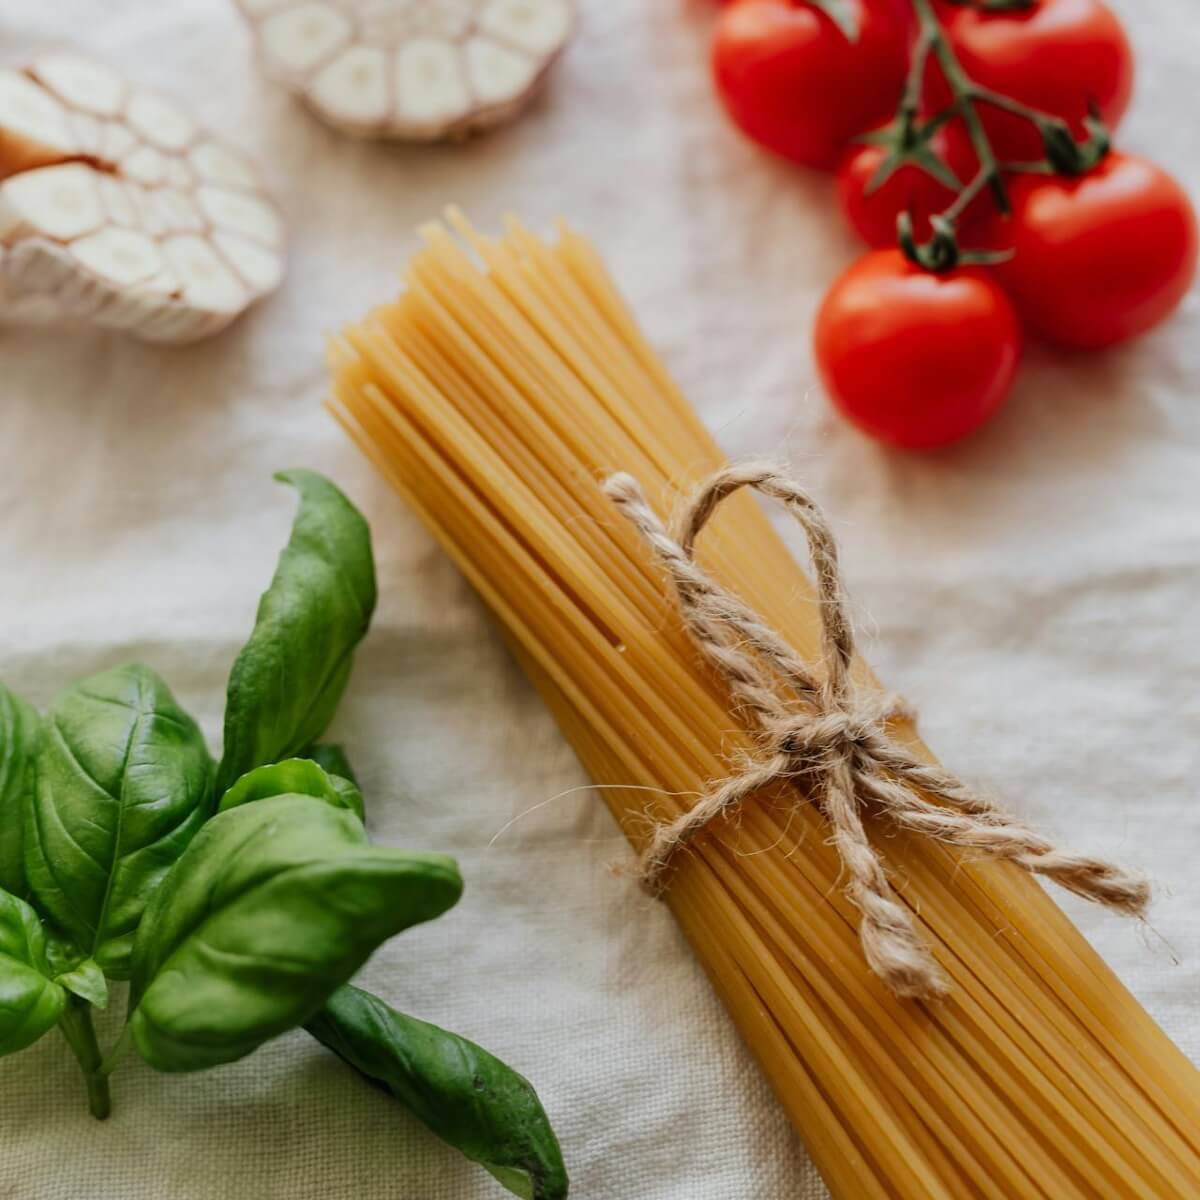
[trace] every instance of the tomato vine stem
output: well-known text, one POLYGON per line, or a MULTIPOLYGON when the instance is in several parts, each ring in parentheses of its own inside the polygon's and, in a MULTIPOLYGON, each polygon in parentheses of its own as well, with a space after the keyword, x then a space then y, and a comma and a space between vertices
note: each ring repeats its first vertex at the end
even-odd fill
POLYGON ((934 10, 931 0, 911 0, 919 27, 919 41, 928 42, 929 48, 923 58, 914 54, 912 72, 906 92, 914 87, 918 97, 923 87, 929 54, 938 62, 953 99, 947 111, 962 118, 985 180, 1002 212, 1008 212, 1008 202, 997 158, 976 107, 981 98, 980 91, 961 66, 934 10))
MULTIPOLYGON (((901 250, 914 262, 930 271, 945 271, 961 263, 994 263, 1008 257, 1006 253, 961 250, 957 235, 958 222, 978 196, 987 189, 1001 214, 1011 211, 1003 176, 1018 172, 1080 174, 1096 165, 1109 149, 1109 135, 1095 109, 1085 121, 1086 136, 1077 142, 1066 120, 1034 108, 1004 94, 976 83, 962 67, 930 0, 911 0, 918 30, 909 73, 890 136, 896 147, 872 184, 877 187, 901 161, 913 161, 940 178, 944 177, 930 167, 930 138, 935 131, 956 118, 961 118, 979 167, 968 182, 956 181, 956 198, 941 212, 930 216, 932 235, 927 243, 916 243, 911 214, 901 212, 896 225, 901 250), (1000 162, 978 109, 986 105, 1024 119, 1036 127, 1045 148, 1045 159, 1031 163, 1000 162), (918 118, 930 59, 937 62, 951 97, 949 105, 922 121, 918 118)), ((992 13, 1030 7, 1028 0, 986 0, 972 6, 992 13)))
POLYGON ((90 1114, 99 1121, 110 1117, 112 1106, 108 1077, 102 1070, 102 1059, 91 1015, 91 1004, 77 996, 69 995, 59 1023, 63 1035, 75 1056, 84 1075, 90 1114))

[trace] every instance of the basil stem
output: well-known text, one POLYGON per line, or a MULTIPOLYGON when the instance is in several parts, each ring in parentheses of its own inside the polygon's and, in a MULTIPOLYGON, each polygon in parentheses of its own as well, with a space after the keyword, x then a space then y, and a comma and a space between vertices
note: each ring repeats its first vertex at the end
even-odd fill
POLYGON ((78 1061, 85 1078, 90 1114, 98 1120, 105 1120, 111 1113, 111 1095, 107 1075, 101 1072, 102 1059, 91 1017, 91 1006, 79 997, 69 995, 59 1021, 60 1029, 78 1061))

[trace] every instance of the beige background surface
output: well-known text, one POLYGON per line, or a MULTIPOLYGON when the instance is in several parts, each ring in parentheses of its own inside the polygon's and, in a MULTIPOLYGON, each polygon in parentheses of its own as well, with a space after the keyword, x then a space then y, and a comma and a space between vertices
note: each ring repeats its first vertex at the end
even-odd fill
MULTIPOLYGON (((703 68, 708 5, 671 0, 584 0, 584 26, 545 100, 517 127, 461 148, 404 150, 343 142, 254 75, 239 20, 220 0, 57 0, 2 9, 0 43, 10 60, 46 43, 79 45, 176 94, 261 159, 292 226, 291 272, 281 293, 225 335, 188 350, 153 349, 115 337, 0 331, 0 677, 41 705, 74 677, 135 657, 156 666, 217 742, 225 676, 290 524, 292 496, 269 481, 274 468, 300 464, 326 470, 367 510, 375 531, 383 599, 336 727, 361 770, 379 839, 458 854, 468 894, 449 917, 392 943, 366 970, 367 981, 399 1006, 474 1036, 534 1078, 560 1130, 580 1200, 811 1200, 823 1191, 666 915, 604 870, 625 849, 599 802, 581 789, 544 805, 489 842, 511 818, 583 782, 577 766, 459 578, 320 409, 323 335, 390 292, 419 222, 453 199, 486 224, 513 208, 535 225, 563 212, 598 241, 658 346, 732 453, 786 446, 798 470, 828 506, 846 551, 846 572, 881 675, 922 707, 924 733, 950 764, 1080 846, 1143 865, 1164 887, 1150 932, 1071 905, 1095 942, 1188 1053, 1200 1058, 1200 811, 1194 782, 1200 746, 1200 403, 1200 306, 1193 295, 1173 324, 1125 351, 1080 360, 1032 350, 1009 409, 982 438, 928 460, 889 457, 830 418, 814 378, 807 333, 823 289, 856 250, 838 225, 827 181, 769 162, 723 125, 703 68)), ((194 1078, 161 1077, 134 1063, 117 1076, 117 1114, 105 1128, 88 1120, 73 1064, 54 1038, 0 1065, 0 1195, 10 1200, 481 1199, 502 1193, 300 1035, 234 1066, 194 1078)), ((1135 39, 1142 73, 1122 143, 1170 163, 1195 195, 1200 194, 1200 142, 1189 106, 1200 43, 1194 0, 1116 1, 1135 39)))

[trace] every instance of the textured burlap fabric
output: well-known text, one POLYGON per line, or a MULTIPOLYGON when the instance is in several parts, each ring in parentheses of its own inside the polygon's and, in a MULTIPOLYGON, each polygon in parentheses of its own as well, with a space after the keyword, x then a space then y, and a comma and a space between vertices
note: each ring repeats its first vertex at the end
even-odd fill
MULTIPOLYGON (((563 212, 595 239, 678 377, 732 454, 785 453, 832 519, 867 656, 922 711, 922 731, 951 766, 1072 846, 1143 868, 1164 888, 1147 931, 1057 895, 1186 1052, 1200 1056, 1200 812, 1194 780, 1200 736, 1200 401, 1200 307, 1193 296, 1170 326, 1122 352, 1074 358, 1032 349, 1008 411, 971 445, 929 459, 887 456, 828 416, 812 366, 807 332, 824 287, 857 250, 838 225, 827 181, 770 162, 728 130, 715 109, 704 61, 708 3, 584 0, 584 25, 545 99, 517 126, 459 148, 405 149, 353 144, 327 131, 252 71, 247 38, 230 6, 215 0, 61 0, 4 9, 0 43, 8 60, 50 43, 81 46, 178 95, 262 161, 292 227, 291 271, 281 293, 220 338, 185 350, 155 349, 106 335, 0 331, 0 677, 41 705, 74 677, 136 657, 160 670, 217 744, 225 676, 288 530, 294 497, 269 479, 275 468, 301 464, 329 472, 369 514, 376 536, 382 603, 335 728, 359 766, 378 839, 457 854, 468 885, 462 904, 441 921, 395 940, 368 965, 366 982, 401 1008, 469 1034, 529 1074, 557 1121, 579 1198, 601 1200, 817 1200, 823 1189, 663 908, 605 868, 628 851, 561 740, 454 570, 321 410, 323 335, 390 293, 418 222, 454 200, 486 226, 511 208, 538 225, 563 212)), ((104 1127, 88 1119, 76 1068, 56 1035, 0 1065, 0 1195, 10 1200, 483 1200, 503 1193, 302 1035, 283 1038, 242 1063, 195 1077, 165 1077, 131 1061, 115 1078, 116 1116, 104 1127)), ((1171 164, 1194 195, 1200 190, 1200 137, 1186 110, 1200 44, 1194 0, 1117 1, 1139 51, 1140 86, 1122 143, 1171 164)))

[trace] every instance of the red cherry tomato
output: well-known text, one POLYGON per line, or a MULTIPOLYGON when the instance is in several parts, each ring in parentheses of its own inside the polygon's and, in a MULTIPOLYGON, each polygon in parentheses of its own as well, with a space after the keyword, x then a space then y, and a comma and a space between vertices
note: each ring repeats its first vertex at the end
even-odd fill
POLYGON ((1197 222, 1189 199, 1173 178, 1152 162, 1112 151, 1092 172, 1076 178, 1023 175, 1010 184, 1011 218, 995 218, 988 243, 1014 250, 1013 258, 993 268, 1029 328, 1049 341, 1073 348, 1099 348, 1133 337, 1163 320, 1181 300, 1195 275, 1197 260, 1197 222))
POLYGON ((1016 315, 1000 287, 982 271, 967 268, 934 275, 911 263, 899 250, 880 250, 866 254, 833 285, 820 310, 815 327, 815 356, 828 392, 845 416, 873 437, 906 449, 927 449, 953 442, 979 427, 1003 403, 1013 381, 1020 353, 1020 332, 1016 315))
MULTIPOLYGON (((1111 130, 1117 126, 1129 103, 1133 79, 1133 55, 1120 21, 1101 0, 1039 0, 1031 8, 991 13, 974 7, 945 5, 940 9, 941 19, 959 63, 973 82, 1068 121, 1076 137, 1084 134, 1083 119, 1092 100, 1111 130)), ((1027 120, 982 103, 978 108, 999 159, 1010 161, 1031 161, 1043 157, 1043 143, 1034 126, 1027 120)), ((946 98, 945 85, 936 66, 930 69, 930 84, 936 94, 930 102, 946 98)))
POLYGON ((748 137, 774 152, 803 165, 831 169, 847 140, 887 118, 902 93, 907 65, 906 35, 889 0, 848 0, 859 23, 859 37, 852 43, 823 11, 802 0, 738 0, 721 11, 716 24, 711 57, 713 75, 719 95, 731 118, 748 137))
MULTIPOLYGON (((915 235, 918 241, 926 241, 931 234, 930 215, 944 210, 954 201, 956 193, 921 167, 911 164, 899 165, 874 191, 869 190, 877 170, 889 152, 886 146, 874 143, 853 145, 845 151, 837 172, 837 188, 841 210, 852 228, 872 247, 885 248, 897 244, 897 215, 906 210, 912 215, 915 235)), ((930 148, 965 185, 977 170, 977 162, 966 135, 955 121, 939 130, 932 136, 930 148)), ((981 196, 958 225, 966 243, 970 241, 970 232, 987 208, 987 199, 981 196)))
POLYGON ((917 240, 926 240, 930 234, 929 216, 946 208, 954 200, 954 191, 921 167, 908 162, 896 167, 879 186, 871 191, 871 184, 889 152, 887 146, 869 143, 852 147, 845 152, 837 171, 837 191, 840 207, 850 225, 869 246, 883 248, 897 244, 897 215, 905 211, 912 213, 917 240))

